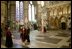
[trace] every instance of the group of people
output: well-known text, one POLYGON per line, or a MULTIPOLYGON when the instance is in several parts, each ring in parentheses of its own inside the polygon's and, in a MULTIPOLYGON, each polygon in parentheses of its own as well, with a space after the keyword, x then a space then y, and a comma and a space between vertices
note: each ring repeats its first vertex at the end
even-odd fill
MULTIPOLYGON (((29 37, 30 32, 30 28, 28 27, 23 27, 25 26, 21 27, 19 30, 20 34, 20 36, 21 37, 23 44, 26 40, 29 44, 30 42, 30 35, 29 37)), ((7 48, 8 46, 8 48, 13 46, 12 35, 12 34, 11 30, 9 26, 6 26, 5 29, 6 40, 5 44, 7 48)), ((1 38, 2 36, 2 35, 1 33, 1 38)), ((1 31, 2 32, 2 28, 1 31)))
MULTIPOLYGON (((30 43, 30 26, 21 26, 19 29, 21 39, 24 45, 25 45, 25 41, 26 43, 30 43)), ((11 26, 6 26, 5 29, 6 41, 5 43, 6 47, 12 47, 13 45, 12 37, 12 33, 10 27, 11 26)), ((34 23, 34 29, 37 29, 37 27, 34 23)), ((46 28, 44 26, 44 32, 46 32, 46 28)), ((2 38, 2 33, 1 35, 2 38)), ((1 31, 2 32, 2 28, 1 31)))
POLYGON ((30 43, 30 35, 29 37, 30 33, 30 29, 27 25, 27 27, 24 26, 19 29, 20 35, 21 38, 23 43, 26 41, 29 43, 30 43))

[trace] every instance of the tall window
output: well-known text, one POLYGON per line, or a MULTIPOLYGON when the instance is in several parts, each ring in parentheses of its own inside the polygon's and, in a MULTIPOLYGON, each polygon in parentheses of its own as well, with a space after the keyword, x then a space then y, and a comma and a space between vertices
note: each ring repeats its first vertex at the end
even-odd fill
POLYGON ((29 21, 33 21, 31 19, 31 5, 29 3, 29 10, 28 11, 29 15, 28 13, 29 19, 29 21))
POLYGON ((32 21, 34 21, 35 14, 34 11, 35 13, 34 9, 34 5, 32 5, 32 21))
POLYGON ((23 15, 24 17, 23 12, 23 2, 21 1, 16 1, 16 21, 20 24, 24 23, 23 22, 23 15))
POLYGON ((23 24, 23 20, 24 22, 23 17, 24 17, 23 12, 23 3, 24 2, 20 1, 20 14, 19 12, 20 16, 19 15, 20 19, 20 24, 23 24))
POLYGON ((19 22, 19 1, 16 1, 16 21, 19 22))
POLYGON ((32 2, 33 1, 30 1, 29 6, 29 11, 28 9, 29 15, 28 13, 29 17, 29 21, 31 22, 35 22, 36 21, 35 18, 35 8, 32 2))

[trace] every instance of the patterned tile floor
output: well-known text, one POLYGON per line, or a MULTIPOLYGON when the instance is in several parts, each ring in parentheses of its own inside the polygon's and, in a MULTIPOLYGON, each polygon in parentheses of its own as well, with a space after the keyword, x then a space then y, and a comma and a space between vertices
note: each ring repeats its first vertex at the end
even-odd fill
MULTIPOLYGON (((31 41, 29 45, 23 45, 23 44, 20 37, 20 33, 19 33, 16 31, 13 32, 13 37, 14 35, 13 40, 13 47, 11 48, 71 48, 71 45, 70 46, 68 45, 72 43, 71 42, 71 31, 65 30, 50 30, 46 32, 48 33, 43 33, 39 31, 35 30, 33 31, 31 31, 30 34, 30 41, 31 41)), ((5 37, 3 37, 1 41, 1 48, 6 48, 5 43, 5 37)))

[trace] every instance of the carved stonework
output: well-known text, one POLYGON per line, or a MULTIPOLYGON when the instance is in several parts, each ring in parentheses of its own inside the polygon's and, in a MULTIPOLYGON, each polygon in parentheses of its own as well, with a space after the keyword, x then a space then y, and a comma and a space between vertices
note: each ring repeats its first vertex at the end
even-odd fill
POLYGON ((59 27, 59 22, 58 17, 55 17, 54 22, 55 29, 58 29, 59 27))

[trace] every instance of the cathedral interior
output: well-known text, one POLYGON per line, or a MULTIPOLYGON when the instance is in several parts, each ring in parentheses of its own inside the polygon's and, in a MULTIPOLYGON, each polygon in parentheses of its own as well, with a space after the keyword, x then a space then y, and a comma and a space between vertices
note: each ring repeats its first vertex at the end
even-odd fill
POLYGON ((6 25, 10 26, 10 28, 12 35, 13 47, 10 48, 71 48, 71 1, 1 1, 1 28, 2 30, 1 35, 2 33, 1 42, 1 48, 8 48, 5 46, 6 38, 5 27, 6 25), (23 45, 21 40, 20 35, 19 29, 21 26, 25 25, 23 26, 29 26, 30 28, 30 36, 29 34, 30 38, 30 44, 26 45, 23 45), (46 33, 44 30, 45 27, 46 33), (34 25, 35 23, 35 27, 34 25))

